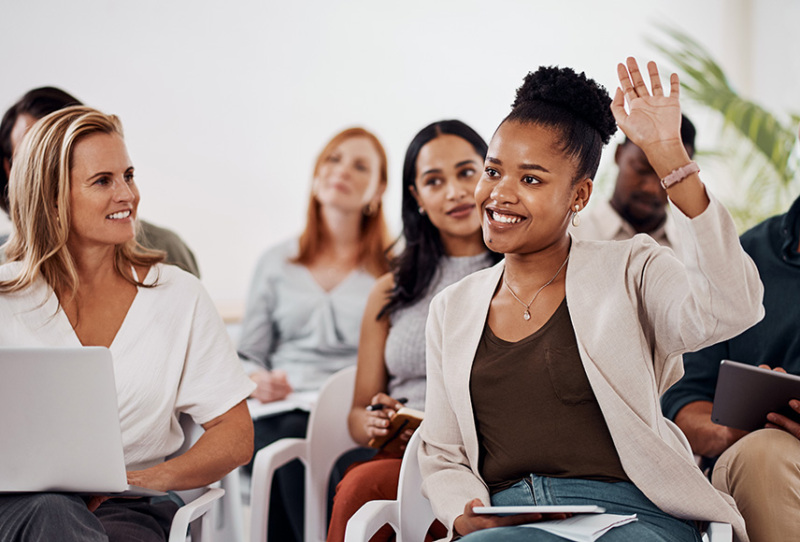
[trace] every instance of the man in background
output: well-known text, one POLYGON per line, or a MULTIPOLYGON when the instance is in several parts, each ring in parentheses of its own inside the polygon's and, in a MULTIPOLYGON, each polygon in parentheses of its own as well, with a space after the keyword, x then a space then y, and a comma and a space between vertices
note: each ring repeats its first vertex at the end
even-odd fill
MULTIPOLYGON (((580 225, 570 229, 572 235, 579 239, 594 240, 622 240, 629 239, 638 233, 645 233, 651 236, 660 244, 676 249, 677 237, 672 220, 667 208, 667 195, 661 184, 660 180, 641 149, 626 138, 624 142, 618 145, 615 154, 615 161, 618 167, 618 174, 614 191, 610 200, 593 202, 580 216, 580 225)), ((694 156, 696 129, 688 118, 682 115, 681 134, 683 143, 690 157, 694 156)))
MULTIPOLYGON (((776 413, 771 413, 763 422, 768 426, 750 433, 712 423, 711 417, 720 361, 724 359, 782 369, 791 374, 800 375, 800 197, 794 201, 787 213, 770 218, 746 232, 741 238, 742 246, 755 262, 765 288, 764 297, 765 316, 762 321, 738 336, 695 353, 684 354, 685 376, 663 395, 662 404, 664 415, 674 420, 687 437, 695 453, 708 459, 706 463, 713 464, 712 481, 715 487, 733 496, 744 518, 751 542, 770 542, 797 541, 800 524, 800 424, 776 413)), ((800 401, 791 400, 789 407, 800 414, 800 401)))

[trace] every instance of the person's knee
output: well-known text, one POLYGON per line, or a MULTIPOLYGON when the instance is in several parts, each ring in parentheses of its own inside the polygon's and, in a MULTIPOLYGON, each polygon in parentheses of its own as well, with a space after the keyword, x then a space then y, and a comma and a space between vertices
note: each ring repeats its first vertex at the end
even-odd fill
POLYGON ((784 484, 793 476, 800 476, 800 441, 785 431, 774 429, 762 429, 748 434, 733 445, 720 456, 712 475, 712 482, 715 487, 738 498, 742 498, 741 491, 750 491, 756 488, 766 488, 776 483, 784 484))
POLYGON ((800 441, 790 434, 784 431, 776 429, 762 429, 753 432, 742 438, 729 449, 730 455, 729 463, 744 468, 750 467, 758 469, 762 472, 775 463, 781 461, 797 461, 797 455, 790 453, 776 453, 780 450, 788 451, 794 448, 800 454, 800 441))
POLYGON ((85 509, 87 514, 89 514, 88 509, 83 501, 78 496, 54 493, 31 494, 26 500, 26 508, 31 517, 38 522, 45 522, 51 519, 81 513, 85 509))
POLYGON ((533 540, 546 542, 562 540, 561 538, 541 530, 527 528, 525 527, 499 527, 476 531, 467 535, 460 539, 465 542, 514 542, 529 541, 533 540))
POLYGON ((74 540, 87 541, 108 541, 97 519, 88 509, 84 501, 79 497, 72 495, 53 493, 31 494, 26 498, 24 504, 24 519, 27 524, 36 528, 29 533, 34 540, 51 540, 58 539, 68 541, 74 540))
POLYGON ((396 499, 397 481, 397 470, 384 461, 370 461, 350 469, 338 485, 334 499, 338 506, 353 507, 358 508, 362 504, 371 500, 380 499, 396 499))
POLYGON ((382 461, 370 461, 356 466, 349 470, 343 479, 341 485, 352 487, 361 487, 371 485, 383 470, 382 461))
POLYGON ((498 533, 498 529, 486 529, 484 530, 476 531, 465 536, 461 538, 462 541, 469 542, 487 542, 495 539, 498 533))

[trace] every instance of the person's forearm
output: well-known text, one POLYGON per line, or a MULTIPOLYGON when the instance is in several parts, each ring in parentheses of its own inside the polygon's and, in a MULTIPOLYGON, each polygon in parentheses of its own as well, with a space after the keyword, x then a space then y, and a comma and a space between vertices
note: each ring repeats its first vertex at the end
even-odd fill
POLYGON ((354 406, 351 410, 348 417, 348 425, 350 434, 354 441, 360 445, 366 447, 371 437, 367 433, 366 428, 368 415, 365 408, 354 406))
MULTIPOLYGON (((690 218, 698 216, 707 208, 709 201, 705 188, 698 174, 694 173, 667 189, 667 194, 674 205, 685 215, 690 218)), ((648 160, 660 178, 663 179, 673 171, 690 163, 691 159, 683 144, 680 140, 669 142, 658 142, 645 150, 648 160)))
POLYGON ((205 431, 194 445, 185 453, 175 458, 145 470, 128 472, 129 483, 164 491, 191 489, 205 486, 222 478, 234 469, 248 462, 253 454, 253 425, 246 405, 243 401, 223 415, 218 423, 212 425, 207 424, 205 431))
POLYGON ((738 430, 715 424, 711 421, 712 403, 708 401, 696 401, 688 404, 679 410, 675 417, 675 422, 687 437, 694 453, 707 457, 717 457, 746 433, 738 430))

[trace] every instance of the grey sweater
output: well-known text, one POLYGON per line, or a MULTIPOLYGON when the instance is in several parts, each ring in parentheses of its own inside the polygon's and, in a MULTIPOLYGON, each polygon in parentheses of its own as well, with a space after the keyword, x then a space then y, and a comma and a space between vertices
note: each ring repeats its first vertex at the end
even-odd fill
POLYGON ((426 380, 425 351, 425 328, 430 303, 433 297, 445 288, 472 273, 492 265, 489 254, 485 253, 476 256, 460 257, 446 257, 441 260, 439 268, 426 294, 413 305, 399 309, 391 314, 390 321, 391 325, 385 348, 385 362, 389 376, 388 389, 389 395, 396 399, 403 397, 408 399, 407 406, 420 410, 424 409, 426 380))

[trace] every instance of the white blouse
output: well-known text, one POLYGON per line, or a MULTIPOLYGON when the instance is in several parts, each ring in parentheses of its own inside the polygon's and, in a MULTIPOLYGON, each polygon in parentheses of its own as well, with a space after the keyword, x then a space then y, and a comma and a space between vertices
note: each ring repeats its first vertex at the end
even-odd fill
MULTIPOLYGON (((159 264, 151 267, 144 283, 158 285, 151 288, 140 287, 110 347, 113 359, 126 466, 127 470, 139 470, 162 462, 182 444, 183 436, 178 420, 178 413, 188 413, 196 423, 203 424, 223 414, 248 396, 255 385, 244 373, 219 315, 198 279, 174 266, 159 264)), ((0 295, 0 346, 26 346, 81 347, 80 342, 50 286, 40 279, 32 286, 20 292, 0 295)), ((0 279, 7 280, 17 275, 21 264, 14 262, 0 266, 0 279)))

